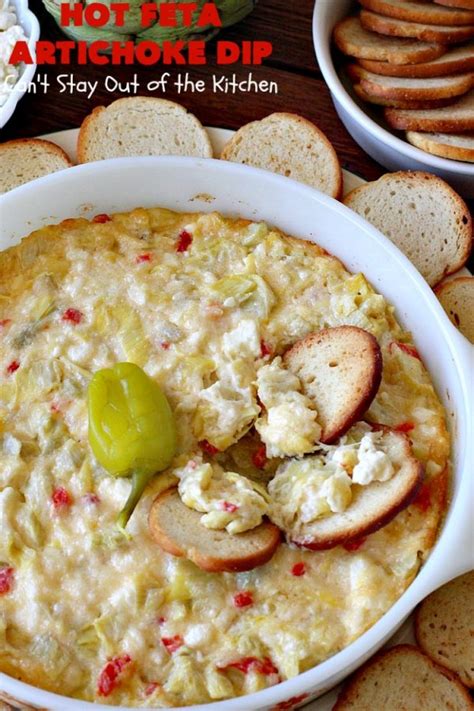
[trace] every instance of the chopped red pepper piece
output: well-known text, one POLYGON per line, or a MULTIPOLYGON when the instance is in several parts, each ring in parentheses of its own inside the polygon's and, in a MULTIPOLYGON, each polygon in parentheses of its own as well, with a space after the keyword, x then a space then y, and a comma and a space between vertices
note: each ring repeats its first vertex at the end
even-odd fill
POLYGON ((246 674, 252 671, 265 675, 278 674, 278 670, 273 663, 268 657, 261 659, 254 657, 246 657, 218 668, 221 670, 225 670, 229 668, 234 668, 246 674))
POLYGON ((252 461, 255 466, 259 469, 264 469, 267 462, 266 447, 263 442, 258 448, 252 455, 252 461))
POLYGON ((161 638, 162 642, 169 654, 172 654, 178 650, 185 643, 181 635, 176 635, 172 637, 165 637, 161 638))
POLYGON ((137 264, 143 263, 150 262, 153 256, 149 253, 143 253, 145 254, 138 255, 135 260, 137 264))
POLYGON ((360 537, 360 538, 349 541, 348 542, 343 544, 343 548, 347 551, 350 552, 354 552, 358 550, 365 542, 366 541, 366 537, 360 537))
POLYGON ((160 683, 154 682, 150 682, 146 687, 144 692, 145 696, 151 696, 157 689, 161 687, 160 683))
POLYGON ((223 501, 221 505, 222 510, 227 511, 225 512, 233 513, 238 510, 239 506, 232 503, 231 502, 223 501))
POLYGON ((170 343, 165 341, 164 341, 160 343, 160 347, 164 350, 168 350, 170 347, 170 343))
POLYGON ((401 350, 412 357, 422 360, 416 348, 412 345, 394 341, 389 345, 389 350, 392 351, 394 345, 398 346, 401 350))
POLYGON ((100 224, 109 222, 112 218, 107 214, 103 213, 95 216, 92 221, 94 223, 100 223, 100 224))
POLYGON ((165 623, 166 622, 166 618, 162 616, 159 616, 157 620, 158 624, 161 625, 165 623))
POLYGON ((100 696, 108 696, 113 692, 120 682, 120 675, 122 674, 123 670, 131 661, 130 655, 125 654, 110 660, 104 667, 100 674, 97 689, 100 696))
POLYGON ((72 308, 68 308, 62 315, 62 320, 68 322, 72 323, 77 324, 81 323, 83 316, 82 312, 76 309, 72 308))
POLYGON ((267 343, 262 339, 260 344, 261 348, 261 357, 263 358, 269 355, 272 355, 273 351, 271 345, 267 343))
POLYGON ((415 424, 411 422, 405 422, 398 425, 397 425, 393 428, 396 432, 403 433, 408 433, 412 431, 415 427, 415 424))
POLYGON ((11 319, 5 318, 7 319, 0 319, 0 327, 2 328, 10 324, 11 323, 11 319))
POLYGON ((187 251, 193 241, 193 237, 190 233, 183 229, 180 233, 176 245, 176 252, 183 252, 187 251))
POLYGON ((58 487, 53 491, 52 498, 52 502, 55 509, 60 509, 68 507, 72 504, 72 497, 66 489, 62 487, 58 487))
POLYGON ((294 576, 299 577, 305 574, 306 572, 306 566, 304 562, 301 562, 294 564, 291 570, 291 574, 294 576))
POLYGON ((14 581, 14 568, 9 566, 0 567, 0 595, 4 595, 9 593, 13 587, 14 581))
POLYGON ((20 366, 20 364, 17 360, 14 360, 7 366, 6 370, 7 374, 12 374, 18 370, 20 366))
POLYGON ((430 508, 431 504, 431 488, 428 481, 422 485, 417 495, 414 500, 413 504, 423 512, 425 512, 430 508))
POLYGON ((253 605, 254 601, 253 599, 253 595, 251 591, 243 591, 238 593, 233 596, 233 603, 236 608, 240 608, 247 607, 253 605))
POLYGON ((201 448, 204 453, 212 457, 216 455, 220 450, 213 445, 206 439, 205 439, 198 442, 198 446, 201 448))

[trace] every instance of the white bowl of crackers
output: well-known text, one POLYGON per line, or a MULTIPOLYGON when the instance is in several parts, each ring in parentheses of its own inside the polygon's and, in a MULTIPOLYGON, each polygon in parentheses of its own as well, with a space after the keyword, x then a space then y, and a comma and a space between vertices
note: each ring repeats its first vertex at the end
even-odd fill
POLYGON ((313 31, 315 50, 321 71, 330 90, 337 112, 351 135, 367 153, 390 170, 425 170, 441 176, 466 197, 474 197, 474 3, 470 0, 436 0, 432 2, 389 0, 341 0, 337 3, 317 2, 314 10, 313 31), (338 52, 343 53, 345 61, 339 61, 338 52))

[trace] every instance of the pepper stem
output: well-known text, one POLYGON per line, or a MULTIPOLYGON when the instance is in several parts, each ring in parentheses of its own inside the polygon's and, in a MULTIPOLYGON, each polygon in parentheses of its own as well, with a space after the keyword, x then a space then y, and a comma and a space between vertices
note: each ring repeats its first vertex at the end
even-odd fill
POLYGON ((132 514, 139 501, 146 486, 153 475, 152 473, 145 472, 141 470, 134 470, 132 474, 131 483, 131 490, 128 498, 123 508, 118 517, 117 522, 118 526, 123 530, 125 529, 132 514))

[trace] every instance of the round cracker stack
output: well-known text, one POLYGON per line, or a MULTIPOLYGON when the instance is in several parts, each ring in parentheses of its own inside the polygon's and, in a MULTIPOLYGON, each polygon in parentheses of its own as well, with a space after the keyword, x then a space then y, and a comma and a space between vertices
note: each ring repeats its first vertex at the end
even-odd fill
MULTIPOLYGON (((354 91, 360 100, 385 108, 385 118, 389 126, 397 130, 457 134, 472 131, 474 124, 474 103, 471 98, 474 87, 474 0, 441 0, 439 4, 423 0, 359 0, 362 8, 358 16, 344 19, 334 27, 334 41, 341 52, 358 60, 347 68, 347 72, 354 85, 354 91), (438 111, 432 116, 424 116, 423 112, 438 111)), ((438 156, 461 161, 472 161, 471 142, 457 139, 449 140, 438 137, 407 134, 406 140, 419 148, 438 156)))
POLYGON ((474 570, 441 587, 426 598, 417 609, 415 621, 415 632, 417 641, 422 650, 435 662, 455 672, 466 686, 474 689, 474 570))

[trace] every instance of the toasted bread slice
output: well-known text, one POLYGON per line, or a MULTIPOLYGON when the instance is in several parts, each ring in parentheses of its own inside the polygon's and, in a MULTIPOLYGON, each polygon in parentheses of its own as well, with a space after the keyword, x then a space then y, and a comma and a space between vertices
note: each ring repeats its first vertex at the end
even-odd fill
POLYGON ((58 146, 52 142, 40 139, 17 139, 0 144, 0 162, 1 166, 0 177, 0 194, 13 189, 30 181, 72 166, 73 164, 65 152, 58 146))
POLYGON ((382 442, 385 450, 389 455, 395 470, 394 475, 386 482, 375 481, 367 485, 352 485, 352 501, 346 510, 341 513, 333 513, 307 524, 303 528, 296 523, 295 530, 285 530, 286 535, 296 545, 313 550, 324 550, 359 539, 376 531, 389 523, 397 514, 408 506, 415 497, 423 481, 423 468, 421 463, 414 458, 406 435, 388 429, 383 433, 382 442))
POLYGON ((474 24, 474 12, 467 10, 438 6, 430 2, 425 2, 425 0, 359 0, 360 4, 367 9, 376 13, 382 15, 412 22, 446 26, 469 25, 474 24))
POLYGON ((417 23, 384 16, 367 10, 362 10, 360 16, 362 25, 367 29, 384 35, 409 38, 416 38, 423 41, 445 44, 457 43, 469 40, 474 37, 474 24, 461 26, 436 25, 432 24, 417 23))
POLYGON ((401 172, 386 175, 351 192, 345 197, 344 203, 370 222, 393 242, 412 262, 432 287, 440 282, 443 277, 460 269, 468 258, 472 243, 472 219, 468 208, 463 200, 445 181, 434 175, 422 172, 401 172))
POLYGON ((352 326, 341 326, 323 330, 317 333, 311 334, 296 343, 284 354, 283 359, 287 368, 299 377, 302 383, 303 391, 314 403, 318 412, 318 421, 322 427, 321 442, 330 444, 349 429, 368 409, 380 386, 382 371, 382 357, 380 348, 374 336, 362 329, 352 326))
POLYGON ((464 72, 474 71, 474 41, 458 46, 453 46, 442 56, 432 61, 406 65, 397 65, 387 61, 375 61, 362 59, 358 60, 362 67, 371 72, 382 75, 412 78, 425 78, 442 76, 464 72))
POLYGON ((106 107, 97 107, 84 120, 80 129, 78 139, 78 161, 82 163, 117 157, 130 156, 173 155, 206 157, 213 157, 212 148, 208 134, 196 117, 179 104, 167 100, 151 97, 130 97, 117 100, 106 107))
POLYGON ((377 654, 355 673, 339 697, 332 711, 414 711, 420 709, 430 711, 472 711, 473 705, 468 693, 453 673, 436 664, 414 646, 405 644, 393 647, 377 654))
POLYGON ((388 109, 385 113, 385 119, 390 126, 398 130, 404 130, 428 132, 457 133, 468 131, 474 131, 474 90, 471 91, 457 100, 447 108, 415 110, 406 110, 388 109))
POLYGON ((383 36, 377 33, 368 30, 362 26, 359 17, 347 17, 338 23, 334 30, 334 40, 337 46, 344 54, 366 60, 373 60, 379 62, 387 62, 396 66, 421 62, 428 62, 442 56, 446 50, 442 44, 422 42, 415 39, 404 39, 383 36))
POLYGON ((474 344, 474 277, 470 276, 465 276, 443 282, 436 287, 435 292, 448 316, 452 322, 470 342, 474 344))
POLYGON ((422 650, 434 661, 456 673, 464 684, 470 688, 474 688, 474 570, 451 581, 428 596, 417 609, 415 620, 415 632, 417 641, 422 650))
POLYGON ((457 97, 466 93, 474 86, 474 72, 469 72, 464 74, 422 79, 385 76, 372 73, 357 64, 353 64, 346 67, 350 78, 361 84, 361 89, 370 95, 389 99, 418 101, 423 100, 433 100, 457 97))
POLYGON ((268 520, 252 530, 232 535, 223 530, 208 529, 200 523, 202 514, 188 507, 182 502, 177 489, 171 488, 159 495, 153 503, 149 515, 149 528, 152 538, 163 550, 177 557, 186 557, 202 569, 211 572, 238 572, 247 571, 264 564, 271 559, 281 540, 280 530, 268 520))
POLYGON ((448 7, 464 9, 470 10, 474 11, 474 0, 433 0, 436 4, 448 7))
POLYGON ((466 134, 424 133, 412 131, 408 131, 406 135, 408 142, 426 152, 448 159, 466 162, 474 162, 474 136, 472 133, 466 134))
POLYGON ((431 100, 410 100, 394 99, 370 94, 363 89, 359 83, 354 83, 353 88, 355 93, 362 101, 387 108, 411 110, 420 110, 436 108, 443 108, 452 105, 454 99, 450 98, 446 99, 431 100))
POLYGON ((221 159, 254 166, 287 176, 311 186, 335 198, 339 198, 342 190, 342 173, 339 161, 333 146, 322 131, 313 124, 302 117, 292 113, 274 113, 259 121, 254 121, 240 128, 225 146, 221 155, 221 159))

